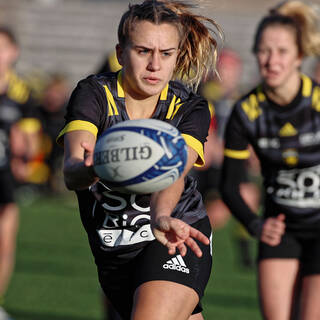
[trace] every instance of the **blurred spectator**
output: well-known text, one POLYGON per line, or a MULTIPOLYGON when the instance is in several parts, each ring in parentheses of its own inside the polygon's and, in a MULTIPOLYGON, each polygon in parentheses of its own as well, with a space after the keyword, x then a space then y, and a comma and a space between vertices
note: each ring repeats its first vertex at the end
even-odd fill
MULTIPOLYGON (((0 191, 0 297, 0 303, 3 304, 5 295, 14 266, 15 259, 16 239, 16 235, 18 228, 18 222, 19 210, 15 200, 15 179, 24 179, 28 174, 25 162, 32 158, 37 147, 38 143, 37 137, 41 127, 40 122, 34 118, 34 117, 30 91, 26 84, 13 72, 12 68, 17 59, 19 54, 19 50, 16 38, 12 31, 6 27, 0 25, 0 191)), ((0 320, 7 320, 11 319, 4 309, 0 306, 0 320)))
MULTIPOLYGON (((42 137, 42 146, 39 159, 43 159, 43 165, 46 165, 49 171, 47 178, 48 191, 56 192, 60 190, 63 184, 62 180, 61 171, 63 153, 63 149, 58 146, 55 142, 55 140, 64 124, 64 117, 66 104, 69 97, 70 91, 69 84, 65 76, 61 74, 53 74, 48 81, 43 93, 41 104, 38 109, 38 114, 41 121, 43 130, 42 137)), ((40 177, 43 171, 39 168, 38 173, 40 177)))
MULTIPOLYGON (((231 49, 224 49, 220 54, 217 67, 218 68, 219 78, 213 74, 201 84, 199 93, 205 97, 214 107, 214 113, 208 138, 205 147, 205 151, 206 167, 199 169, 194 169, 192 174, 197 177, 198 183, 198 189, 203 195, 209 217, 213 228, 218 229, 224 226, 231 216, 229 210, 222 200, 218 191, 223 159, 224 145, 224 135, 225 127, 235 101, 240 96, 238 91, 242 69, 242 62, 239 56, 231 49)), ((260 203, 260 192, 258 186, 251 181, 251 175, 259 175, 259 169, 258 162, 254 156, 250 160, 246 169, 243 173, 243 182, 241 186, 241 192, 248 204, 254 211, 258 211, 260 203)), ((241 264, 246 267, 253 266, 252 254, 250 253, 249 238, 248 234, 240 224, 236 223, 234 235, 241 264)))

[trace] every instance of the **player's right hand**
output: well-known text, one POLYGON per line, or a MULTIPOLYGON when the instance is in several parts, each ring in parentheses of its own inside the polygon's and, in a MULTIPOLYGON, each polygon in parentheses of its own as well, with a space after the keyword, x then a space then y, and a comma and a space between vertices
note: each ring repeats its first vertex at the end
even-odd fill
POLYGON ((172 217, 162 216, 157 219, 156 223, 152 224, 153 226, 152 230, 157 240, 161 243, 168 248, 168 253, 172 255, 175 254, 177 249, 178 249, 181 255, 185 256, 187 251, 187 247, 193 251, 198 257, 202 257, 202 252, 200 248, 195 239, 207 245, 210 243, 209 239, 201 232, 181 220, 172 217))
POLYGON ((271 246, 276 246, 280 244, 282 237, 285 232, 285 229, 286 225, 284 221, 285 221, 285 216, 284 214, 280 214, 276 217, 267 218, 264 223, 262 229, 260 240, 271 246))

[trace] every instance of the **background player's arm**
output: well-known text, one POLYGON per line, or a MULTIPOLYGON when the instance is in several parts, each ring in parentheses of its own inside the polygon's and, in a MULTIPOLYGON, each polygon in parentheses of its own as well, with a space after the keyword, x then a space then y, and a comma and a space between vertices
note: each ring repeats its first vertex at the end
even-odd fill
POLYGON ((194 238, 199 240, 208 245, 209 241, 200 231, 193 228, 179 219, 173 218, 172 219, 171 214, 178 202, 184 189, 184 181, 185 177, 196 161, 198 157, 197 152, 189 146, 188 153, 188 159, 186 167, 182 175, 177 181, 167 188, 161 191, 152 194, 150 206, 151 206, 151 223, 153 230, 155 236, 159 242, 168 247, 169 254, 175 254, 177 247, 182 255, 185 255, 187 250, 186 245, 190 247, 195 252, 197 256, 201 256, 202 253, 199 247, 193 239, 194 238))
POLYGON ((87 188, 91 185, 98 180, 98 178, 95 173, 93 169, 93 154, 96 138, 91 132, 82 130, 77 130, 66 133, 64 137, 64 168, 63 168, 65 183, 68 189, 73 190, 78 190, 87 188))

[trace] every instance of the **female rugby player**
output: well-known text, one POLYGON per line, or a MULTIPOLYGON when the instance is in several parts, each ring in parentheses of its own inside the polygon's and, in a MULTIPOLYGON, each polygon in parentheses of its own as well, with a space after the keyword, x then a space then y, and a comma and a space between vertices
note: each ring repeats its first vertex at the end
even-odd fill
POLYGON ((19 222, 19 209, 16 203, 15 193, 17 180, 22 180, 27 176, 28 171, 24 162, 32 158, 37 150, 37 136, 41 126, 40 122, 34 118, 35 114, 34 103, 31 98, 31 94, 30 90, 24 81, 17 76, 13 69, 19 55, 19 46, 15 35, 12 30, 4 26, 0 26, 0 320, 9 320, 11 318, 1 306, 4 302, 6 292, 14 267, 15 262, 16 240, 19 222))
POLYGON ((209 240, 211 229, 202 201, 194 182, 187 174, 193 165, 203 165, 203 145, 206 139, 211 115, 207 101, 193 93, 178 81, 171 81, 174 77, 182 75, 189 85, 197 86, 206 72, 215 65, 217 40, 204 24, 208 23, 220 33, 220 29, 214 21, 206 17, 193 14, 190 10, 191 6, 177 1, 148 1, 129 7, 122 17, 118 29, 117 59, 122 66, 121 72, 96 75, 79 82, 71 97, 67 110, 66 123, 57 140, 65 143, 64 176, 67 187, 77 192, 82 221, 88 235, 91 248, 97 265, 100 284, 112 304, 124 319, 202 319, 200 301, 210 275, 211 259, 209 240), (93 170, 93 152, 96 140, 106 129, 122 120, 152 118, 170 122, 180 130, 188 145, 188 161, 186 169, 181 178, 165 190, 148 195, 128 195, 106 189, 93 170), (132 237, 121 237, 125 230, 139 240, 131 243, 132 237), (174 263, 174 267, 170 266, 171 258, 174 263))
POLYGON ((290 319, 290 315, 296 307, 295 293, 301 293, 299 301, 301 319, 320 319, 319 293, 320 289, 320 86, 299 71, 304 57, 320 54, 320 34, 317 28, 317 16, 312 7, 297 1, 286 1, 273 10, 259 23, 253 47, 263 82, 236 103, 227 127, 222 183, 223 199, 233 213, 247 228, 250 233, 260 239, 258 256, 259 290, 262 313, 265 319, 290 319), (261 220, 250 210, 241 197, 239 190, 239 168, 249 155, 248 144, 251 144, 260 160, 265 189, 265 205, 264 216, 261 220), (301 275, 301 289, 294 291, 301 275))

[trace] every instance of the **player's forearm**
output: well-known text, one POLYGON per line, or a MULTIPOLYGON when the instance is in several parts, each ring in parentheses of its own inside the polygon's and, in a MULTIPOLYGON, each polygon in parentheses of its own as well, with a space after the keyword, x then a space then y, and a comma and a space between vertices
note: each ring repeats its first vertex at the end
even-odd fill
POLYGON ((98 178, 95 173, 92 166, 85 166, 83 160, 77 159, 69 159, 65 162, 63 171, 64 173, 64 179, 66 186, 69 190, 77 190, 86 189, 98 180, 98 178))
POLYGON ((151 213, 151 222, 155 222, 162 216, 170 216, 172 212, 175 208, 179 200, 184 189, 184 177, 180 177, 177 181, 167 188, 158 192, 152 194, 151 199, 150 205, 151 213))

